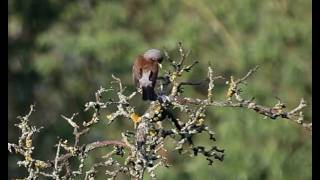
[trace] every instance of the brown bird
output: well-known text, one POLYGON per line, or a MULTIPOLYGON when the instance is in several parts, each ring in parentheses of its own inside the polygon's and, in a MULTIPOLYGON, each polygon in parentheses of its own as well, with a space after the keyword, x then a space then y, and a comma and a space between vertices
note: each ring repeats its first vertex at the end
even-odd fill
POLYGON ((134 82, 137 88, 141 88, 142 90, 142 96, 143 100, 149 100, 154 101, 158 98, 154 90, 158 74, 158 67, 160 66, 161 69, 161 63, 164 57, 160 50, 155 49, 151 49, 146 51, 143 55, 139 55, 136 59, 134 63, 132 71, 133 77, 134 82))

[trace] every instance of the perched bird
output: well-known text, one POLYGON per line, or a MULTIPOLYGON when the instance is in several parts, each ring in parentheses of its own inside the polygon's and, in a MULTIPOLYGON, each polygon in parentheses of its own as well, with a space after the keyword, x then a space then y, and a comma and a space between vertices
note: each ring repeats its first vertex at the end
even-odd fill
POLYGON ((158 98, 154 90, 158 74, 158 67, 162 68, 161 67, 161 63, 164 57, 160 50, 154 49, 148 49, 143 55, 139 55, 135 60, 132 70, 133 79, 135 84, 137 88, 141 88, 142 90, 142 96, 143 100, 149 100, 154 101, 158 98))

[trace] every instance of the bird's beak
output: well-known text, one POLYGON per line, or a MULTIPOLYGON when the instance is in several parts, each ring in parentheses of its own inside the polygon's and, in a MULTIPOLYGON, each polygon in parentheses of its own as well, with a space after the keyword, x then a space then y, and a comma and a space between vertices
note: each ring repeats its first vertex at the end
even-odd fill
POLYGON ((158 63, 160 69, 162 69, 162 64, 158 63))

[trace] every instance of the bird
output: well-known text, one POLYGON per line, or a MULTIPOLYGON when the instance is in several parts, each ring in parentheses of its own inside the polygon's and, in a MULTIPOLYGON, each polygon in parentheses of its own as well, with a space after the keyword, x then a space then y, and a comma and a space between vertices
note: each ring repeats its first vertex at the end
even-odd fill
POLYGON ((134 83, 136 87, 142 89, 142 99, 146 101, 147 100, 153 101, 157 100, 157 95, 155 92, 155 87, 158 74, 158 68, 162 68, 161 63, 164 57, 163 53, 160 50, 156 49, 149 49, 142 55, 138 55, 135 60, 132 69, 132 74, 134 83))

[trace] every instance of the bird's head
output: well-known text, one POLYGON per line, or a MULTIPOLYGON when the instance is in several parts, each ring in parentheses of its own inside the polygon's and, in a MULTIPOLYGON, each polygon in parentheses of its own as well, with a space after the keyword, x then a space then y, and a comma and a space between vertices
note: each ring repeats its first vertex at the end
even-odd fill
POLYGON ((164 57, 163 53, 160 50, 156 49, 150 49, 146 51, 143 56, 145 59, 155 61, 159 63, 159 65, 162 61, 164 57))

